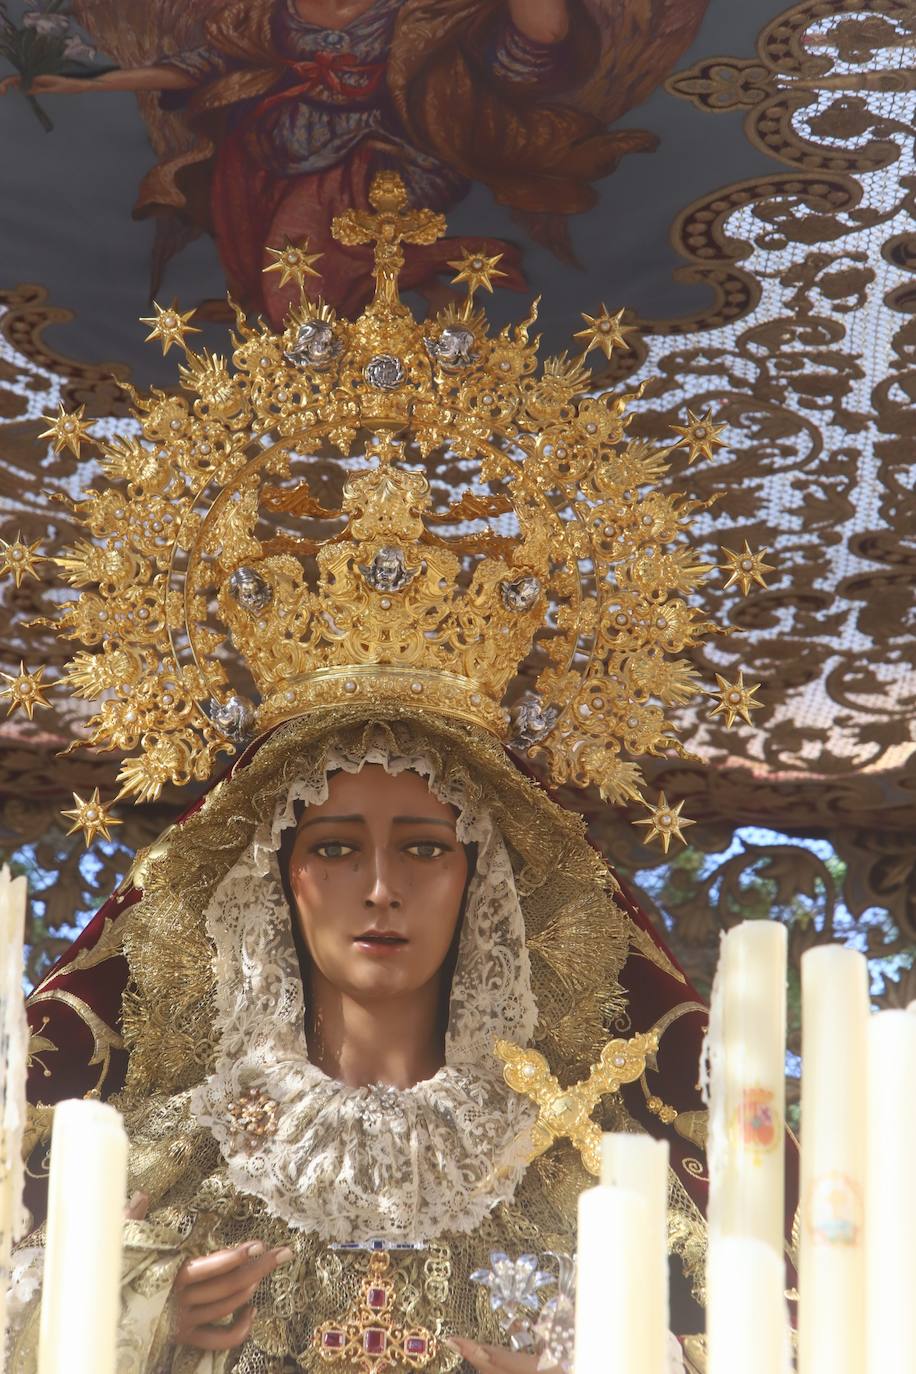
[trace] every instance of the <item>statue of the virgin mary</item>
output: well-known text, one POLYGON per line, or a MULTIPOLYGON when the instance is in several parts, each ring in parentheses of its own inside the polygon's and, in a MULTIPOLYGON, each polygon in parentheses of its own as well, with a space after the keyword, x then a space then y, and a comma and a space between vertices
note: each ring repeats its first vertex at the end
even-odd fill
MULTIPOLYGON (((136 400, 145 441, 112 441, 102 466, 125 485, 87 493, 80 512, 92 537, 62 562, 80 595, 62 611, 62 629, 94 649, 73 658, 70 683, 85 697, 104 696, 91 739, 125 751, 124 792, 149 799, 166 783, 207 778, 219 750, 236 754, 230 769, 137 861, 126 881, 32 996, 28 1013, 41 1045, 32 1064, 31 1203, 38 1222, 50 1102, 92 1092, 118 1105, 131 1143, 119 1363, 120 1374, 281 1374, 294 1370, 522 1373, 569 1363, 568 1285, 578 1192, 594 1180, 598 1130, 650 1130, 671 1144, 672 1327, 683 1336, 700 1330, 704 1239, 701 1111, 693 1092, 704 1011, 648 923, 587 840, 582 819, 556 802, 522 758, 557 782, 594 783, 612 803, 639 797, 637 755, 673 745, 662 705, 684 700, 692 672, 677 655, 705 630, 684 598, 704 573, 676 543, 686 525, 684 503, 658 490, 661 456, 626 438, 621 398, 590 396, 584 361, 554 360, 536 380, 529 323, 490 339, 472 293, 495 274, 491 259, 460 263, 469 303, 420 327, 396 296, 402 246, 441 233, 440 217, 406 210, 394 178, 375 184, 375 213, 340 217, 341 237, 377 240, 376 299, 353 324, 306 300, 279 336, 239 319, 234 368, 187 348, 186 393, 136 400), (456 501, 435 502, 435 448, 483 477, 456 501), (330 507, 319 477, 337 446, 341 504, 330 507), (256 686, 256 704, 237 686, 240 663, 256 686)), ((12 1371, 35 1371, 43 1232, 39 1225, 14 1255, 12 1371)), ((681 822, 664 798, 647 806, 649 831, 667 842, 681 822)), ((96 795, 70 813, 91 838, 112 819, 96 795)), ((716 438, 713 424, 692 417, 676 442, 702 450, 716 438)), ((615 316, 587 319, 586 348, 620 337, 615 316)), ((159 311, 153 333, 182 344, 187 324, 176 311, 159 311)), ((305 247, 277 256, 295 280, 312 267, 305 247)))

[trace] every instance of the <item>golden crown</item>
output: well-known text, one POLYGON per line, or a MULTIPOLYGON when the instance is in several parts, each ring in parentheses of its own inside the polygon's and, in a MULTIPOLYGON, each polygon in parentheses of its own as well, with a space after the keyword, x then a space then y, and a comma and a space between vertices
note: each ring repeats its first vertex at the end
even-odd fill
MULTIPOLYGON (((693 553, 686 539, 692 514, 707 505, 660 488, 673 450, 710 457, 723 427, 690 412, 668 445, 655 447, 627 435, 629 394, 597 393, 586 360, 593 349, 608 357, 625 335, 620 314, 585 315, 579 354, 549 358, 537 372, 536 301, 527 318, 492 335, 473 298, 501 275, 496 258, 470 252, 453 264, 467 299, 421 324, 397 295, 404 244, 431 243, 445 232, 443 216, 409 208, 401 180, 386 172, 372 184, 371 211, 348 211, 332 223, 340 243, 375 245, 375 298, 352 323, 305 293, 304 280, 318 275, 306 244, 270 250, 274 269, 301 289, 281 334, 237 314, 231 368, 223 357, 189 348, 190 314, 156 305, 149 338, 184 350, 180 393, 130 394, 142 435, 97 441, 108 485, 71 505, 89 537, 55 560, 79 595, 63 606, 55 628, 85 646, 68 664, 63 681, 75 695, 102 703, 89 723, 89 744, 125 752, 119 797, 153 800, 165 785, 207 779, 217 756, 283 720, 332 703, 398 704, 475 722, 543 762, 553 781, 593 785, 610 801, 643 800, 639 756, 683 753, 664 708, 685 703, 700 690, 698 675, 683 654, 718 629, 690 601, 713 567, 693 553)), ((78 455, 90 429, 82 409, 51 418, 47 438, 78 455)), ((757 705, 740 675, 735 684, 719 677, 715 710, 730 724, 757 705)), ((33 710, 50 684, 24 669, 7 683, 11 709, 33 710)), ((688 821, 661 796, 644 823, 665 845, 688 821)), ((113 822, 97 793, 67 813, 91 837, 113 822)), ((745 546, 725 568, 744 592, 768 567, 745 546)), ((17 541, 2 548, 3 565, 18 578, 33 567, 36 548, 17 541)))

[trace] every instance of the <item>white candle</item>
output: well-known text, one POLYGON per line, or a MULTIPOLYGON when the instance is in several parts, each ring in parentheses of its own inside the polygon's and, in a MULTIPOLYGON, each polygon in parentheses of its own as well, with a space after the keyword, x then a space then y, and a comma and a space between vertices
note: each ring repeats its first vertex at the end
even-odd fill
POLYGON ((885 1010, 871 1017, 868 1026, 868 1088, 865 1217, 867 1374, 913 1374, 916 1369, 916 1143, 916 1016, 901 1010, 885 1010))
POLYGON ((784 1244, 785 1090, 787 934, 780 922, 757 920, 742 923, 723 936, 713 992, 708 1039, 708 1098, 710 1111, 707 1153, 710 1180, 708 1207, 710 1246, 722 1235, 754 1237, 770 1245, 778 1256, 784 1244))
POLYGON ((27 885, 24 876, 12 880, 8 866, 0 867, 0 1374, 3 1370, 5 1354, 6 1307, 12 1245, 23 1233, 27 1221, 22 1200, 24 1173, 21 1150, 26 1110, 25 1086, 29 1034, 26 1020, 23 989, 24 964, 23 949, 27 885))
POLYGON ((645 1241, 650 1272, 647 1294, 648 1309, 649 1369, 655 1374, 668 1374, 668 1253, 667 1212, 669 1151, 667 1142, 657 1141, 644 1134, 622 1133, 605 1133, 602 1139, 601 1184, 633 1191, 642 1198, 647 1210, 645 1241))
POLYGON ((790 1342, 784 1283, 784 1262, 768 1244, 752 1238, 726 1236, 718 1239, 708 1266, 707 1318, 708 1322, 708 1374, 788 1374, 790 1367, 790 1342))
POLYGON ((600 1185, 580 1193, 578 1211, 576 1328, 575 1335, 575 1374, 656 1374, 651 1366, 651 1346, 649 1338, 649 1247, 646 1242, 649 1217, 647 1206, 637 1192, 600 1185))
POLYGON ((869 1012, 867 964, 863 954, 832 944, 811 949, 802 957, 801 1212, 799 1259, 799 1374, 861 1374, 865 1367, 865 1274, 863 1228, 863 1198, 865 1167, 866 1069, 866 1035, 869 1012))
POLYGON ((69 1100, 56 1105, 52 1131, 45 1266, 41 1302, 38 1374, 115 1374, 117 1329, 120 1303, 122 1239, 127 1179, 127 1141, 119 1113, 112 1106, 89 1100, 69 1100))

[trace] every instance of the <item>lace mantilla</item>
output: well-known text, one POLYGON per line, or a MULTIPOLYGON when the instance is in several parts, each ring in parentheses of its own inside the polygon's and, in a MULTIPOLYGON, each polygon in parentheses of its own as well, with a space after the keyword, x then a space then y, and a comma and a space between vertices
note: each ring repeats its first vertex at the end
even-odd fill
POLYGON ((215 1137, 235 1187, 263 1200, 272 1214, 329 1242, 384 1238, 422 1240, 473 1230, 494 1206, 512 1198, 522 1177, 533 1108, 505 1085, 491 1046, 501 1036, 527 1045, 537 1021, 521 907, 505 842, 486 811, 471 814, 460 787, 436 778, 430 759, 396 753, 381 741, 359 757, 338 750, 330 754, 322 773, 298 780, 218 887, 205 916, 215 948, 218 1053, 215 1070, 191 1095, 192 1113, 215 1137), (327 773, 339 769, 355 772, 371 762, 395 774, 409 768, 426 777, 435 796, 458 809, 457 838, 478 844, 477 870, 470 885, 450 1003, 445 1065, 434 1077, 404 1091, 385 1086, 348 1088, 309 1063, 305 1039, 302 983, 276 857, 283 830, 295 823, 294 803, 319 804, 327 798, 327 773))

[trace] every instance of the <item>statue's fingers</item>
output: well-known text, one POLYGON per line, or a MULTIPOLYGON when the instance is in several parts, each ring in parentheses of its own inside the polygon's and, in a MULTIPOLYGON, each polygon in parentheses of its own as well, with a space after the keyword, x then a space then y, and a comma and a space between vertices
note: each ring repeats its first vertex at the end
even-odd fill
POLYGON ((228 1300, 228 1311, 240 1306, 262 1279, 280 1265, 292 1259, 292 1251, 285 1248, 279 1251, 272 1250, 227 1273, 211 1278, 205 1278, 186 1285, 179 1294, 179 1304, 182 1310, 228 1300))
POLYGON ((207 1326, 191 1329, 184 1335, 177 1335, 178 1342, 204 1351, 230 1350, 241 1344, 249 1335, 254 1318, 254 1308, 249 1306, 239 1313, 231 1324, 226 1326, 207 1326))
POLYGON ((129 1220, 144 1220, 149 1209, 150 1197, 145 1191, 138 1190, 131 1195, 125 1210, 125 1218, 129 1220))
POLYGON ((187 1260, 183 1263, 174 1285, 179 1289, 226 1274, 249 1262, 249 1260, 264 1253, 265 1249, 263 1242, 253 1241, 187 1260))
POLYGON ((244 1288, 210 1303, 191 1306, 181 1306, 176 1330, 178 1339, 184 1339, 182 1333, 202 1328, 222 1321, 248 1306, 260 1281, 258 1278, 244 1288))
POLYGON ((538 1359, 536 1355, 509 1350, 504 1347, 485 1344, 462 1338, 452 1337, 447 1343, 461 1354, 463 1358, 482 1374, 536 1374, 538 1359))
POLYGON ((452 1337, 445 1343, 457 1351, 466 1362, 470 1364, 482 1374, 489 1374, 492 1370, 492 1364, 487 1347, 465 1338, 452 1337))

